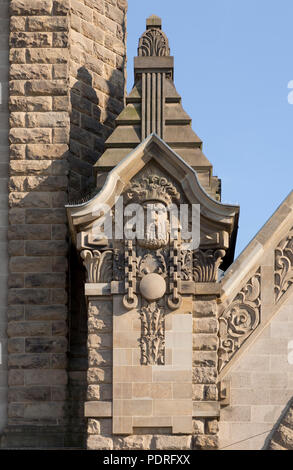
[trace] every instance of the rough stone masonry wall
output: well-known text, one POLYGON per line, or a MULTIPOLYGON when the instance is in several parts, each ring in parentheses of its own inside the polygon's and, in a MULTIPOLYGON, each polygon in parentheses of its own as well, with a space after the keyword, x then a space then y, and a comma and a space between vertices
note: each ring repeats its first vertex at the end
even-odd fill
POLYGON ((69 107, 67 73, 68 49, 68 12, 67 3, 61 0, 11 0, 10 5, 10 134, 9 237, 10 272, 9 279, 8 342, 9 392, 8 425, 63 425, 65 421, 67 348, 67 300, 66 283, 67 263, 66 216, 64 207, 68 183, 68 169, 67 158, 69 127, 69 107))
MULTIPOLYGON (((193 400, 199 402, 216 402, 218 398, 217 381, 218 333, 217 302, 213 295, 205 298, 197 297, 194 303, 193 320, 193 400)), ((193 447, 196 449, 208 449, 212 450, 218 448, 218 418, 196 418, 193 419, 193 430, 194 434, 193 447)))
MULTIPOLYGON (((76 326, 70 312, 68 326, 68 295, 67 288, 68 240, 64 205, 67 201, 69 187, 79 194, 91 173, 91 167, 102 150, 103 142, 123 101, 124 73, 120 69, 124 68, 125 40, 124 28, 127 1, 86 0, 82 2, 65 0, 11 0, 10 5, 10 149, 9 240, 10 270, 9 280, 8 339, 9 392, 8 425, 14 429, 22 425, 56 425, 59 429, 68 422, 67 354, 68 350, 68 327, 76 326), (85 81, 91 73, 94 82, 104 86, 103 93, 85 81), (116 27, 116 34, 104 31, 108 24, 116 27), (120 43, 120 52, 113 52, 120 43), (107 53, 111 58, 111 65, 108 64, 107 53), (97 65, 98 47, 100 70, 97 65), (75 94, 79 104, 74 103, 75 94), (99 96, 98 103, 94 96, 99 96)), ((78 380, 80 367, 73 363, 70 378, 78 380)), ((6 445, 13 445, 13 441, 6 440, 6 445)))
POLYGON ((89 192, 89 181, 93 174, 93 165, 104 150, 104 142, 113 129, 115 119, 123 108, 126 83, 126 20, 127 0, 121 0, 71 0, 71 12, 70 59, 69 73, 70 87, 70 98, 72 106, 70 136, 70 175, 69 179, 70 197, 80 199, 83 194, 89 192))
POLYGON ((7 100, 8 94, 8 42, 9 20, 9 0, 1 0, 0 4, 1 12, 1 17, 0 24, 1 28, 0 35, 0 84, 1 88, 0 107, 0 121, 1 125, 0 134, 0 250, 1 256, 0 279, 0 346, 1 350, 0 357, 0 434, 6 425, 7 413, 7 337, 6 333, 7 325, 7 291, 8 257, 7 237, 8 223, 8 165, 9 157, 8 134, 8 104, 7 100))

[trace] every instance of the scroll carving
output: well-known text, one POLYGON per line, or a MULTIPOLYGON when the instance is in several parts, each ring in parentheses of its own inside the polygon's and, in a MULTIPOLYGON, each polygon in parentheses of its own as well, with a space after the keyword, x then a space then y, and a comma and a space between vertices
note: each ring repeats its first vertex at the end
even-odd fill
POLYGON ((170 56, 170 50, 168 40, 165 34, 159 29, 155 28, 151 28, 144 32, 139 41, 138 52, 138 56, 170 56))
POLYGON ((261 299, 260 296, 261 292, 260 281, 260 268, 241 290, 233 300, 232 302, 219 319, 220 327, 219 368, 221 371, 224 367, 258 326, 260 322, 261 299))
POLYGON ((223 258, 225 254, 224 250, 210 250, 202 251, 204 250, 199 250, 194 253, 193 260, 193 278, 194 282, 216 282, 217 279, 218 269, 221 264, 223 258))
POLYGON ((165 311, 154 302, 146 306, 141 308, 140 312, 141 326, 142 331, 140 340, 141 354, 141 364, 146 365, 163 365, 165 362, 165 311))
POLYGON ((83 250, 80 254, 87 272, 87 282, 92 283, 102 283, 111 282, 113 277, 112 260, 112 251, 108 250, 101 252, 97 250, 83 250))
POLYGON ((275 251, 275 303, 278 303, 279 301, 293 283, 293 226, 290 231, 288 236, 281 241, 275 251))

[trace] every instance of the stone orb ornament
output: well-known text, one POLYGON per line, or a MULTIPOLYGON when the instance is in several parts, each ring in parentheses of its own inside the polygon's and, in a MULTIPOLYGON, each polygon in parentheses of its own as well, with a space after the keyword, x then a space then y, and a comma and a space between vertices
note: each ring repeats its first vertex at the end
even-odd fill
POLYGON ((166 291, 166 283, 163 277, 156 273, 151 273, 144 276, 140 283, 140 293, 145 299, 149 301, 153 301, 163 297, 166 291))

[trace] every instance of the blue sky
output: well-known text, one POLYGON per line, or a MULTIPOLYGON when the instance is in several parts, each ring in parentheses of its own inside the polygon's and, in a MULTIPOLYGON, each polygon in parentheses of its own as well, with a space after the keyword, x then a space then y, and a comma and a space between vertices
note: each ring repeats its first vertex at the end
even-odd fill
POLYGON ((133 87, 133 58, 137 53, 137 42, 145 27, 145 19, 154 13, 163 19, 163 28, 169 39, 172 54, 175 58, 175 85, 182 98, 183 106, 193 119, 192 127, 203 141, 203 151, 214 166, 214 174, 222 178, 222 202, 240 204, 240 220, 237 247, 237 255, 246 246, 292 189, 293 157, 293 105, 288 103, 288 84, 293 78, 293 0, 180 0, 128 0, 128 91, 133 87))

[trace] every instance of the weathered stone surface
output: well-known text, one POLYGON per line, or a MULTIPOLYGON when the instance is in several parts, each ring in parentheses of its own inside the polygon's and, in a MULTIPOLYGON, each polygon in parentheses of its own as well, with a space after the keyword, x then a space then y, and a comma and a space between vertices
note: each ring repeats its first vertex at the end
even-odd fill
POLYGON ((34 321, 42 320, 40 321, 47 320, 65 320, 67 314, 65 306, 61 305, 36 306, 30 305, 25 307, 26 319, 29 320, 36 320, 34 321))
POLYGON ((215 318, 194 318, 193 321, 193 332, 196 333, 217 333, 218 329, 218 320, 215 318))
POLYGON ((193 419, 192 424, 193 422, 193 433, 196 434, 204 434, 205 432, 205 420, 203 419, 193 419))
POLYGON ((114 449, 117 450, 148 450, 151 448, 152 436, 150 435, 134 435, 132 436, 123 437, 119 438, 119 437, 114 439, 114 449))
POLYGON ((10 288, 8 295, 8 303, 11 305, 23 305, 27 304, 38 305, 45 305, 50 303, 50 289, 30 289, 10 288))
POLYGON ((45 401, 49 401, 51 397, 51 391, 50 387, 31 387, 28 386, 24 387, 15 387, 17 388, 10 387, 8 394, 8 401, 13 402, 22 402, 45 401))
POLYGON ((9 338, 7 345, 7 349, 8 353, 23 353, 24 351, 24 338, 11 338, 10 340, 9 338))
POLYGON ((99 335, 93 334, 89 334, 88 337, 88 348, 93 349, 108 349, 112 348, 113 342, 112 335, 110 334, 105 334, 99 335))
POLYGON ((43 96, 66 95, 67 93, 66 81, 61 79, 57 80, 41 80, 27 81, 25 84, 25 88, 26 94, 34 96, 34 95, 43 96))
POLYGON ((90 450, 112 450, 113 448, 113 439, 111 438, 101 436, 97 435, 90 435, 87 439, 87 449, 90 450))
POLYGON ((218 339, 216 335, 208 334, 194 334, 193 337, 193 347, 195 350, 210 351, 216 351, 218 348, 218 339))
POLYGON ((193 351, 193 365, 199 367, 197 366, 204 367, 217 367, 218 361, 218 357, 216 352, 210 351, 193 351))
POLYGON ((68 27, 68 21, 66 17, 62 17, 54 16, 50 17, 46 16, 36 16, 38 17, 34 17, 28 18, 28 23, 27 23, 29 32, 30 31, 67 31, 68 27))
POLYGON ((193 437, 193 449, 204 450, 217 450, 218 448, 218 437, 216 436, 202 435, 198 435, 193 437))
POLYGON ((10 45, 15 48, 36 47, 48 47, 52 46, 52 33, 45 32, 21 32, 13 33, 13 31, 10 35, 10 45))
POLYGON ((29 193, 25 193, 11 192, 9 195, 9 205, 11 208, 14 207, 28 208, 32 207, 45 208, 49 208, 51 204, 51 197, 50 193, 38 192, 29 193))
POLYGON ((193 383, 204 384, 212 384, 216 382, 217 376, 217 369, 212 367, 193 367, 193 383))
POLYGON ((50 143, 51 139, 51 131, 48 129, 28 129, 16 128, 12 128, 9 134, 9 138, 10 142, 15 144, 20 143, 26 144, 27 143, 33 143, 37 142, 42 143, 50 143))
POLYGON ((19 336, 23 337, 32 336, 48 336, 51 334, 52 328, 49 322, 32 322, 26 321, 28 322, 11 322, 8 324, 7 333, 9 337, 14 338, 19 336))
POLYGON ((22 369, 20 368, 29 369, 27 368, 34 369, 50 369, 50 356, 47 354, 10 354, 8 358, 8 367, 13 368, 22 369))
POLYGON ((25 275, 25 287, 47 287, 51 288, 58 287, 64 287, 66 283, 66 277, 64 273, 39 273, 37 274, 29 274, 25 275))
POLYGON ((112 398, 112 385, 110 384, 101 384, 99 385, 89 385, 88 387, 87 394, 87 398, 89 401, 106 400, 111 400, 112 398))
POLYGON ((189 450, 191 449, 192 441, 192 437, 190 436, 186 436, 158 435, 153 437, 153 445, 155 449, 160 450, 189 450))
POLYGON ((66 338, 55 336, 57 337, 53 337, 41 338, 43 337, 35 338, 26 338, 25 343, 25 348, 26 352, 31 353, 61 353, 66 351, 67 347, 67 340, 66 338))
POLYGON ((102 350, 90 349, 88 352, 88 359, 89 367, 94 367, 92 368, 104 366, 111 366, 112 364, 112 354, 113 354, 111 349, 106 350, 102 350))
POLYGON ((201 300, 196 300, 194 303, 194 308, 193 315, 197 317, 215 317, 217 314, 217 304, 215 301, 201 300))
POLYGON ((28 63, 46 63, 53 64, 64 63, 66 64, 68 60, 68 49, 52 48, 49 49, 45 48, 34 48, 32 49, 26 49, 26 58, 28 63))
POLYGON ((12 64, 10 68, 10 78, 16 80, 46 80, 52 78, 52 68, 50 65, 38 64, 12 64))
POLYGON ((90 368, 89 370, 88 368, 87 379, 89 384, 109 383, 108 384, 112 383, 112 369, 110 368, 104 368, 106 369, 98 368, 90 368))
POLYGON ((8 372, 8 384, 12 386, 15 386, 24 385, 24 372, 23 370, 19 370, 13 369, 8 372))
POLYGON ((66 241, 60 240, 62 241, 56 240, 52 241, 26 241, 26 256, 56 256, 65 255, 67 252, 67 245, 66 241))
POLYGON ((10 260, 10 268, 12 272, 47 272, 48 270, 48 261, 46 258, 38 257, 12 257, 10 260))
POLYGON ((207 423, 207 434, 217 435, 216 434, 218 433, 219 429, 219 423, 217 419, 215 419, 209 420, 208 418, 207 423))
POLYGON ((10 13, 13 15, 20 15, 24 16, 35 15, 51 15, 53 3, 52 0, 11 0, 10 5, 10 13))
POLYGON ((68 146, 65 144, 53 144, 55 145, 49 144, 45 145, 41 144, 37 144, 31 145, 30 143, 27 147, 27 159, 40 159, 49 160, 53 159, 64 158, 67 154, 68 150, 68 146))
POLYGON ((67 385, 67 375, 66 371, 62 370, 24 370, 25 383, 28 385, 40 386, 43 385, 67 385))
POLYGON ((33 226, 31 225, 14 225, 9 227, 8 234, 8 238, 11 240, 29 240, 27 239, 34 240, 46 240, 50 239, 50 225, 42 225, 38 224, 33 226))

